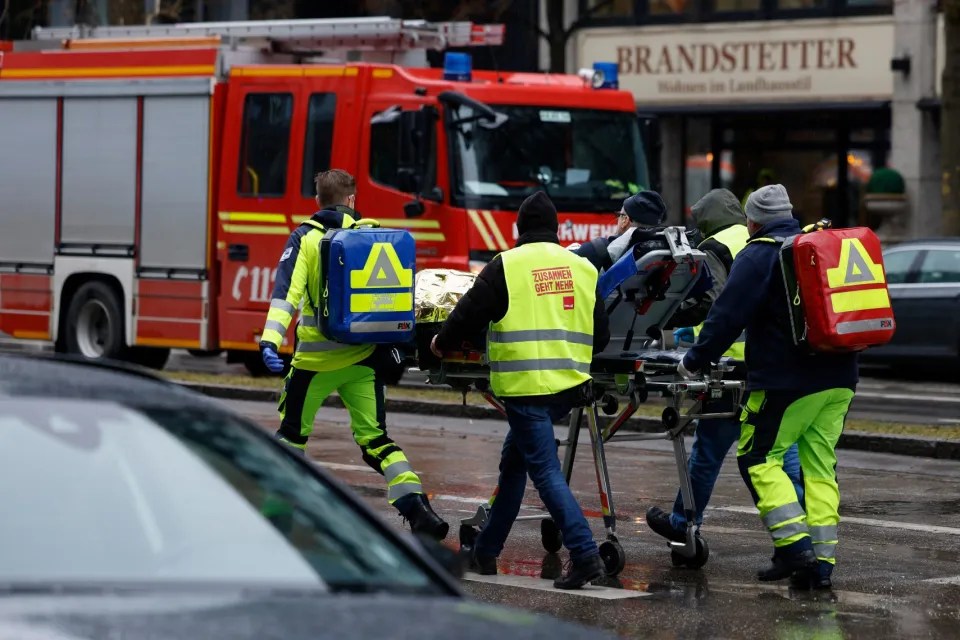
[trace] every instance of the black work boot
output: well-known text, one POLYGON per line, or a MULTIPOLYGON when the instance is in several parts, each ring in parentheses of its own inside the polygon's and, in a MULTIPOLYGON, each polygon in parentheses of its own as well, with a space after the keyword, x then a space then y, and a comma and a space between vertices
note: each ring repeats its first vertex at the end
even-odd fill
POLYGON ((818 561, 818 566, 812 569, 807 569, 796 571, 790 576, 790 586, 795 589, 800 590, 828 590, 832 588, 832 581, 831 577, 833 568, 833 564, 823 561, 818 561))
POLYGON ((554 581, 554 587, 558 589, 571 590, 579 589, 586 584, 594 580, 603 576, 605 572, 604 565, 598 554, 576 561, 572 561, 568 572, 562 575, 554 581))
POLYGON ((396 500, 394 505, 400 513, 403 518, 409 522, 413 532, 426 535, 439 541, 443 540, 449 532, 449 525, 433 511, 426 496, 422 494, 409 494, 396 500))
POLYGON ((670 514, 655 506, 650 508, 646 513, 646 521, 650 529, 659 535, 671 541, 684 543, 686 539, 686 532, 676 529, 671 522, 670 514))
POLYGON ((469 562, 469 571, 482 575, 498 575, 497 556, 489 556, 477 554, 476 550, 471 550, 469 562))
POLYGON ((771 566, 758 572, 757 576, 760 581, 777 581, 790 577, 796 572, 816 573, 818 566, 818 561, 815 554, 811 548, 803 548, 790 552, 784 552, 782 548, 775 550, 771 566))

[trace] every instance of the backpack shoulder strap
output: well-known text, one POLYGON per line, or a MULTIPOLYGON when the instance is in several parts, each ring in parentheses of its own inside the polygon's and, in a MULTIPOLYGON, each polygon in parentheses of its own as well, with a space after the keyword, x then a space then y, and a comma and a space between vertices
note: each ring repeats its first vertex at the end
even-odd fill
POLYGON ((771 237, 765 236, 748 240, 747 244, 758 243, 762 243, 783 244, 785 239, 785 238, 778 236, 771 237))

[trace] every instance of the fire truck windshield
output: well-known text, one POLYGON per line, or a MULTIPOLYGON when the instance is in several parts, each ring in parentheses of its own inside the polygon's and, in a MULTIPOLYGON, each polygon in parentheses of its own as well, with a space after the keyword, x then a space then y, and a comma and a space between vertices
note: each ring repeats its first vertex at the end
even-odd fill
POLYGON ((496 127, 478 118, 479 114, 470 105, 451 105, 447 112, 451 154, 451 190, 455 204, 469 208, 516 209, 525 197, 538 190, 547 192, 561 212, 611 212, 617 210, 623 198, 648 186, 648 170, 636 116, 630 113, 600 110, 506 105, 491 105, 492 109, 508 117, 505 122, 496 127))

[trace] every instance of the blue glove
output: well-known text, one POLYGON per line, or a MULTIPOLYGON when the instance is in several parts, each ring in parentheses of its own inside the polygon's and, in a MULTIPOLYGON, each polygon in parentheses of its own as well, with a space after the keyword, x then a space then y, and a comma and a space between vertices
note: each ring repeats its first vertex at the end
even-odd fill
POLYGON ((690 327, 685 327, 674 330, 673 335, 674 341, 677 345, 681 342, 694 343, 696 338, 695 337, 693 329, 690 327))
POLYGON ((271 347, 264 347, 262 350, 262 359, 268 370, 274 373, 281 373, 284 367, 284 363, 275 350, 271 347))

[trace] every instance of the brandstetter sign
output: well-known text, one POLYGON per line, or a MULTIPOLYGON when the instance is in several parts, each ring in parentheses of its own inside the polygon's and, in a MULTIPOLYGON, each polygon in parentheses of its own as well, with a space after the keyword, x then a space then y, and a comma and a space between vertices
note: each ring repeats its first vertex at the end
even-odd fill
POLYGON ((877 18, 724 24, 661 27, 599 28, 580 31, 577 41, 578 67, 587 67, 598 61, 617 61, 619 68, 621 88, 633 92, 640 103, 673 104, 737 102, 820 101, 890 99, 893 93, 893 74, 889 67, 893 51, 894 26, 891 17, 877 18))

